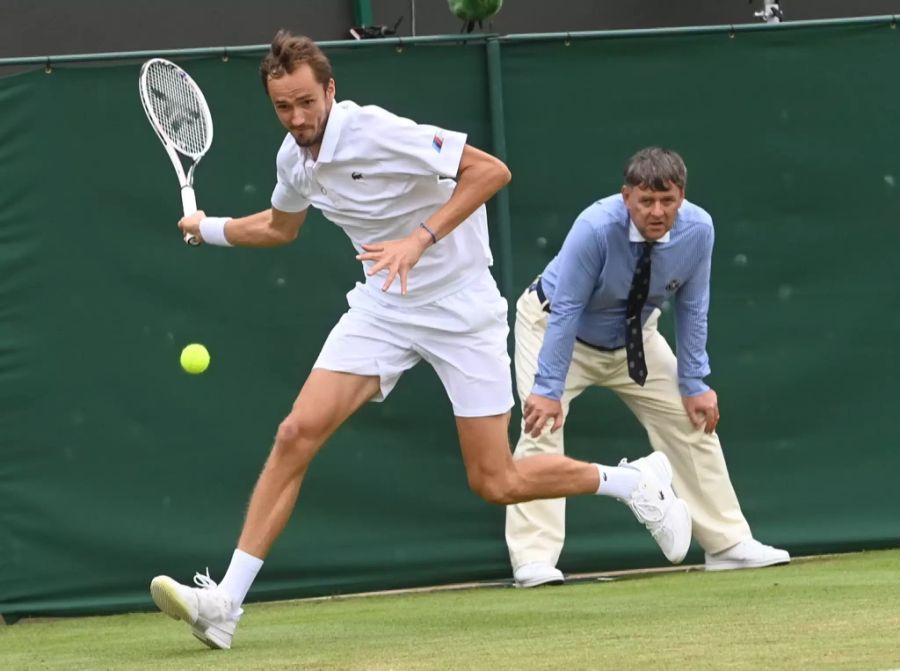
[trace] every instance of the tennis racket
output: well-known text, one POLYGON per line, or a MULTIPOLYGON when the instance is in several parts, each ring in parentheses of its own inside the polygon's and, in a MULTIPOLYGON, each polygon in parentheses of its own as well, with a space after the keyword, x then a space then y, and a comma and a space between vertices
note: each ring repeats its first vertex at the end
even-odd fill
MULTIPOLYGON (((150 123, 164 146, 179 179, 184 216, 189 216, 197 211, 196 200, 193 187, 193 177, 196 166, 209 149, 213 138, 213 128, 211 116, 207 103, 200 89, 191 77, 177 65, 164 59, 154 58, 144 63, 140 71, 139 88, 142 105, 150 123), (182 162, 182 156, 191 162, 186 172, 182 162)), ((201 243, 193 234, 185 234, 184 241, 193 247, 201 243)))

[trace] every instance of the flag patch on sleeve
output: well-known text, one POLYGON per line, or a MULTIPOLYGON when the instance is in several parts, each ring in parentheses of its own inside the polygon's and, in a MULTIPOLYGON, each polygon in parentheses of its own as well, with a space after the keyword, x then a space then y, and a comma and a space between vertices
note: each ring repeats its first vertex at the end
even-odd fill
POLYGON ((432 145, 435 150, 439 153, 441 151, 444 139, 443 136, 443 131, 438 131, 434 134, 432 145))

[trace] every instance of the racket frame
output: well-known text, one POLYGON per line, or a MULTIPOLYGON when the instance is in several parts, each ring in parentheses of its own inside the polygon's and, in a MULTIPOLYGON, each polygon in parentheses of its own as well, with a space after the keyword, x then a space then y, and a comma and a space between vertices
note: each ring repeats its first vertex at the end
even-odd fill
MULTIPOLYGON (((193 187, 194 172, 197 165, 209 149, 213 138, 213 125, 210 110, 202 91, 190 75, 176 64, 161 58, 154 58, 147 61, 142 65, 139 78, 139 92, 142 105, 149 122, 169 157, 178 178, 181 190, 182 209, 185 217, 189 216, 197 211, 196 199, 193 187), (149 79, 146 72, 156 63, 161 63, 166 67, 175 69, 186 81, 193 90, 200 104, 200 111, 208 133, 205 144, 201 151, 196 153, 183 153, 166 134, 157 115, 149 101, 149 79), (181 156, 190 160, 191 164, 185 172, 181 156)), ((185 243, 191 246, 200 245, 200 239, 187 232, 184 236, 185 243)))

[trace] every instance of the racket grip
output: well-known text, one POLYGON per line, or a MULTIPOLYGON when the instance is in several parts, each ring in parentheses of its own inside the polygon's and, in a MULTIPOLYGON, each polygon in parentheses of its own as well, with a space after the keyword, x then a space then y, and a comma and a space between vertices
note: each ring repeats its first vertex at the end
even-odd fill
POLYGON ((197 211, 196 199, 193 188, 190 186, 183 186, 181 190, 181 196, 183 208, 183 212, 185 217, 189 216, 197 211))
MULTIPOLYGON (((183 212, 185 217, 189 216, 197 211, 196 200, 193 188, 190 186, 183 186, 181 192, 181 196, 183 208, 183 212)), ((191 246, 197 246, 201 243, 198 238, 192 234, 186 233, 184 236, 184 242, 191 246)))

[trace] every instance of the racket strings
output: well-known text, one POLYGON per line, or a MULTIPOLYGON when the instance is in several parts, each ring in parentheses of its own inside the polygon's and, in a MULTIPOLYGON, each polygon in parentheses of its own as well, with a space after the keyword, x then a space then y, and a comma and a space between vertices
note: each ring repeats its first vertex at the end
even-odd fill
POLYGON ((204 112, 205 105, 196 90, 196 86, 184 72, 174 67, 161 63, 154 63, 146 72, 148 101, 160 125, 160 129, 181 153, 194 157, 203 154, 207 149, 209 133, 204 112))

